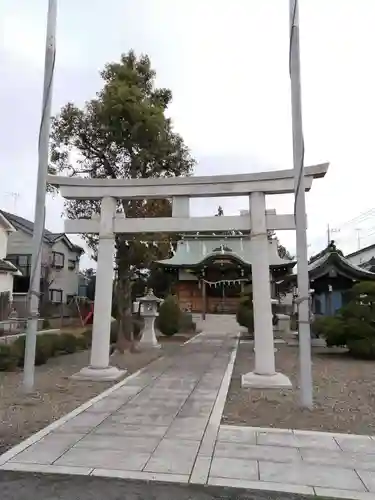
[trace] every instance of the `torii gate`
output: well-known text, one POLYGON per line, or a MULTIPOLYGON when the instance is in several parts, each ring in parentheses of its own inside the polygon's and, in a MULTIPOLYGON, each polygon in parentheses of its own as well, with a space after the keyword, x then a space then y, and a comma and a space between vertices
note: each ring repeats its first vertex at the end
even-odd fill
MULTIPOLYGON (((124 373, 109 364, 110 329, 112 302, 113 265, 116 233, 194 232, 239 230, 243 231, 250 230, 252 250, 252 271, 255 339, 255 370, 242 376, 242 387, 269 388, 292 387, 288 376, 276 372, 272 320, 267 230, 295 230, 295 216, 291 214, 266 213, 265 195, 295 193, 295 174, 293 169, 245 174, 196 177, 132 179, 87 179, 75 177, 48 176, 48 183, 59 187, 62 196, 67 199, 88 199, 101 201, 100 219, 85 219, 65 220, 65 232, 75 234, 99 233, 99 237, 92 347, 90 364, 74 376, 81 379, 100 380, 115 380, 124 373), (249 216, 190 217, 189 208, 190 197, 249 196, 249 216), (116 200, 147 199, 172 199, 172 217, 152 218, 126 218, 122 215, 116 216, 116 200)), ((304 168, 305 189, 310 190, 314 178, 324 177, 328 169, 328 163, 304 168)))
MULTIPOLYGON (((291 85, 292 130, 293 134, 293 157, 295 184, 295 203, 294 212, 296 224, 297 255, 298 261, 299 313, 300 351, 300 371, 301 405, 311 409, 313 402, 310 342, 309 312, 307 303, 308 297, 308 267, 306 233, 305 187, 304 169, 304 144, 302 119, 300 71, 299 28, 299 11, 298 0, 289 0, 289 28, 290 32, 289 57, 289 69, 291 85)), ((23 385, 25 392, 32 392, 34 385, 35 350, 38 316, 40 284, 40 251, 44 229, 46 184, 48 165, 48 147, 50 127, 52 94, 56 49, 55 44, 57 9, 57 0, 49 0, 47 22, 47 27, 42 115, 38 147, 39 159, 33 239, 32 266, 33 270, 29 293, 29 314, 26 339, 23 385)), ((104 206, 112 202, 103 202, 103 218, 101 223, 104 224, 106 210, 104 206)), ((271 177, 264 179, 277 181, 281 177, 271 177)), ((207 178, 208 183, 213 182, 212 178, 207 178)), ((251 192, 266 193, 260 190, 251 192)), ((266 219, 265 213, 262 218, 266 219)), ((101 196, 103 200, 107 197, 101 196)), ((113 234, 114 228, 110 230, 113 234)))

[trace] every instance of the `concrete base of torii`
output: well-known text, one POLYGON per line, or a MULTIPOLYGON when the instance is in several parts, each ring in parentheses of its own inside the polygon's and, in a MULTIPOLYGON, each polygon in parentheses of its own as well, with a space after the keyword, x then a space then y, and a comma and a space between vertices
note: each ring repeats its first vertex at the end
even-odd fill
POLYGON ((71 376, 72 379, 77 380, 104 381, 112 381, 117 380, 126 374, 127 370, 121 370, 113 366, 109 366, 105 368, 97 368, 88 366, 83 368, 77 373, 71 376))
POLYGON ((243 388, 272 389, 278 389, 283 388, 288 389, 292 388, 292 384, 289 378, 285 375, 277 372, 272 375, 260 375, 253 372, 250 372, 241 376, 241 385, 243 388))

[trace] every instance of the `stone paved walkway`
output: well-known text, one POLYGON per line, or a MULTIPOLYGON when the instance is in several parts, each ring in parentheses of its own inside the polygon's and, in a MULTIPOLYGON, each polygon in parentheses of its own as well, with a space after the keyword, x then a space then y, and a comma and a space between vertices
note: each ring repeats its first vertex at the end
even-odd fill
POLYGON ((182 347, 175 355, 157 360, 139 373, 127 379, 25 441, 0 457, 0 470, 43 472, 204 484, 244 488, 367 500, 375 500, 375 439, 369 436, 337 435, 317 432, 251 428, 220 425, 221 418, 233 368, 237 343, 235 318, 228 316, 217 316, 206 319, 204 332, 182 347))

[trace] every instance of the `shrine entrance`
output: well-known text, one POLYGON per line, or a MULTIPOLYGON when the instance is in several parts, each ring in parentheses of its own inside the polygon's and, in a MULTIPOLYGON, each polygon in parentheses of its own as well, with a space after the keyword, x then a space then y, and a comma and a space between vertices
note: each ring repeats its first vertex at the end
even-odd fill
MULTIPOLYGON (((248 258, 251 263, 253 292, 255 353, 255 368, 242 376, 242 385, 246 387, 292 387, 289 377, 275 371, 275 361, 271 305, 270 260, 268 230, 295 230, 295 214, 276 214, 276 210, 266 211, 266 195, 295 193, 295 174, 293 169, 246 174, 198 177, 131 179, 90 179, 75 177, 48 176, 47 182, 60 188, 61 195, 67 199, 98 200, 101 204, 100 218, 65 220, 65 232, 72 234, 95 233, 99 235, 94 320, 90 365, 79 372, 75 378, 94 380, 114 380, 123 375, 121 371, 109 365, 109 354, 115 239, 115 233, 151 233, 162 232, 183 234, 200 233, 223 234, 233 230, 250 234, 248 240, 248 258), (249 211, 248 215, 214 217, 190 217, 190 198, 247 196, 249 200, 249 211), (117 201, 127 199, 164 199, 172 199, 172 217, 133 219, 116 213, 117 201)), ((304 185, 306 190, 310 190, 314 178, 324 177, 328 169, 328 163, 304 168, 304 185)), ((205 291, 208 280, 204 275, 201 280, 205 291)), ((206 248, 206 259, 212 257, 206 248)))
MULTIPOLYGON (((250 231, 238 233, 234 232, 230 235, 185 235, 183 239, 178 242, 174 255, 170 258, 155 262, 166 272, 172 276, 173 290, 177 297, 182 310, 202 314, 204 320, 205 314, 236 314, 242 296, 252 283, 252 247, 250 231)), ((278 251, 277 240, 271 238, 268 242, 269 275, 271 298, 276 298, 275 282, 290 274, 296 263, 295 260, 284 259, 279 256, 278 251)), ((250 213, 246 212, 240 216, 248 219, 250 213)), ((275 212, 267 210, 265 215, 270 215, 275 212)))

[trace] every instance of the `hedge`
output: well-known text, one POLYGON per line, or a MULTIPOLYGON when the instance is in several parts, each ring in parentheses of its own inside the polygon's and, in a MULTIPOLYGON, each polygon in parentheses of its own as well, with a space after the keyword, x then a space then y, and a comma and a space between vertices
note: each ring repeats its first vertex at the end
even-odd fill
POLYGON ((368 282, 360 282, 353 286, 350 292, 350 296, 351 300, 338 311, 336 316, 320 318, 315 320, 312 327, 315 333, 325 338, 328 347, 337 346, 347 346, 350 355, 356 358, 375 360, 375 282, 368 282))
MULTIPOLYGON (((35 357, 35 365, 38 366, 46 363, 48 359, 57 355, 70 354, 80 350, 87 349, 89 346, 88 339, 85 331, 82 335, 76 336, 71 333, 53 334, 49 333, 37 335, 35 357)), ((0 371, 11 371, 19 367, 23 367, 24 363, 24 359, 26 336, 22 336, 17 338, 12 344, 0 344, 0 371)))

